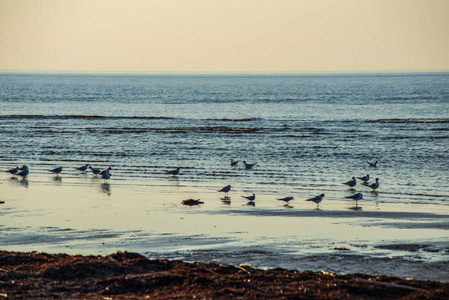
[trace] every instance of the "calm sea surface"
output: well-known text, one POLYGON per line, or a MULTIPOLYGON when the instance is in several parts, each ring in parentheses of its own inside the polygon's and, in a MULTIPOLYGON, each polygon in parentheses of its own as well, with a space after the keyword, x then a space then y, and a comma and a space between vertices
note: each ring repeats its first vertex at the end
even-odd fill
MULTIPOLYGON (((10 238, 5 246, 20 250, 20 243, 11 238, 29 231, 46 232, 46 236, 61 236, 54 228, 77 231, 69 237, 77 240, 81 234, 77 225, 45 226, 26 223, 15 224, 13 220, 27 218, 27 214, 12 203, 33 197, 24 193, 39 185, 52 189, 50 169, 61 165, 65 168, 58 183, 61 190, 73 194, 84 186, 105 184, 73 169, 86 163, 99 168, 112 167, 112 177, 104 188, 106 200, 113 201, 116 195, 130 194, 125 206, 132 216, 133 197, 143 196, 150 186, 153 194, 175 187, 181 200, 196 194, 189 191, 200 190, 205 205, 188 211, 178 202, 160 204, 155 200, 150 211, 182 218, 192 215, 237 224, 245 218, 258 220, 257 229, 235 228, 227 235, 225 230, 218 235, 209 230, 194 233, 202 238, 201 250, 240 249, 274 252, 278 260, 282 261, 281 253, 331 252, 336 249, 376 256, 379 245, 395 243, 414 244, 428 236, 435 251, 418 254, 418 259, 448 260, 449 249, 449 73, 428 74, 303 75, 130 75, 0 74, 0 167, 4 170, 25 164, 31 168, 28 179, 12 178, 5 172, 1 179, 0 216, 9 220, 0 227, 4 238, 10 238), (345 236, 314 236, 299 251, 293 242, 299 238, 287 227, 288 234, 278 241, 279 232, 271 234, 272 226, 263 227, 265 221, 289 227, 293 219, 322 220, 323 229, 331 225, 337 215, 348 226, 368 227, 379 221, 383 238, 366 236, 366 242, 357 244, 345 236), (341 183, 353 178, 368 174, 381 180, 377 193, 359 183, 352 191, 341 183), (404 233, 420 224, 429 232, 405 234, 401 241, 401 233, 387 234, 399 228, 395 223, 404 223, 404 233), (216 190, 228 184, 232 184, 231 201, 221 201, 216 190), (351 200, 344 198, 360 191, 365 196, 358 204, 364 208, 356 211, 351 200), (315 204, 303 200, 322 193, 326 195, 317 212, 315 204), (256 194, 256 207, 246 206, 241 195, 256 194), (180 176, 172 178, 163 172, 180 166, 180 176), (229 241, 206 247, 211 240, 227 239, 234 236, 231 248, 229 241), (275 198, 295 196, 287 208, 275 198), (258 163, 252 170, 245 170, 241 163, 258 163), (229 166, 231 158, 240 161, 236 167, 229 166), (378 161, 377 168, 369 167, 368 162, 378 161), (256 235, 249 247, 244 243, 256 235), (398 213, 393 216, 375 214, 398 213), (238 223, 225 218, 237 218, 238 223), (268 239, 274 242, 264 247, 268 239), (237 232, 246 232, 244 238, 237 232)), ((193 238, 189 233, 162 224, 166 230, 139 230, 172 237, 193 238)), ((175 257, 188 258, 182 243, 177 241, 161 252, 177 251, 175 257)), ((117 233, 120 228, 97 224, 85 229, 117 233)), ((134 249, 131 241, 110 248, 134 249)), ((154 256, 154 251, 147 245, 137 250, 154 256)), ((76 252, 90 252, 75 243, 76 252)), ((262 266, 277 266, 280 262, 272 262, 262 266)), ((101 196, 94 192, 92 203, 101 196)), ((57 203, 65 201, 62 193, 57 203)))

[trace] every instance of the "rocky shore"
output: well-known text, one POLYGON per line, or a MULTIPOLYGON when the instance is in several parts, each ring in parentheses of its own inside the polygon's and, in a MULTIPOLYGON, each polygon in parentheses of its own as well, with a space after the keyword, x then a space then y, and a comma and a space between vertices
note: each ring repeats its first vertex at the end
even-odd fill
POLYGON ((360 274, 339 275, 326 272, 317 272, 276 269, 263 270, 255 269, 248 265, 221 265, 213 263, 186 263, 181 261, 159 260, 151 260, 137 253, 119 252, 105 256, 87 256, 31 252, 27 253, 0 251, 0 298, 11 299, 45 299, 49 298, 94 299, 135 299, 139 298, 160 299, 238 299, 449 299, 449 283, 403 279, 385 276, 371 276, 360 274))

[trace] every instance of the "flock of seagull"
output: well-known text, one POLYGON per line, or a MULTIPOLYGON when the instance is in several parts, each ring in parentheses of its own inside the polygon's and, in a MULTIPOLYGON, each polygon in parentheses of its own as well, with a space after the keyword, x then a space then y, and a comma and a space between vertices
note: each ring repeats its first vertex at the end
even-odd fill
MULTIPOLYGON (((380 186, 379 179, 375 177, 375 183, 369 183, 370 177, 368 173, 367 175, 357 178, 361 180, 363 185, 370 187, 374 192, 380 186)), ((306 200, 317 204, 317 209, 319 209, 319 205, 322 201, 326 194, 321 194, 306 200)), ((358 205, 358 201, 363 199, 363 194, 360 192, 345 198, 356 201, 356 209, 359 209, 358 205)), ((352 190, 357 184, 357 180, 354 176, 348 181, 341 184, 349 186, 352 190)), ((225 199, 230 197, 228 195, 232 187, 230 184, 217 191, 225 193, 225 199)), ((294 196, 289 196, 282 198, 276 198, 277 200, 286 202, 285 206, 288 206, 290 201, 294 200, 294 196)), ((256 197, 254 193, 252 195, 246 196, 240 196, 250 201, 249 204, 253 205, 256 197)), ((244 160, 243 163, 246 169, 251 169, 255 164, 247 164, 244 160)), ((369 167, 377 167, 377 161, 373 162, 368 162, 369 167)), ((239 162, 236 160, 231 160, 231 166, 236 166, 239 162)))
MULTIPOLYGON (((109 167, 104 170, 92 167, 87 164, 74 169, 86 173, 88 168, 96 176, 100 175, 100 178, 106 180, 110 179, 111 175, 110 171, 113 168, 109 167)), ((13 175, 25 177, 29 174, 29 170, 28 166, 24 165, 21 167, 17 167, 4 171, 13 175)), ((363 185, 370 187, 374 191, 380 186, 379 179, 375 178, 375 183, 369 183, 370 177, 368 173, 367 175, 357 178, 361 180, 363 185)), ((321 194, 306 200, 317 204, 317 210, 319 206, 326 194, 321 194)), ((360 192, 345 198, 356 201, 356 209, 358 209, 358 201, 363 199, 363 194, 360 192)), ((230 192, 232 187, 230 184, 217 191, 224 193, 224 199, 229 199, 228 193, 230 192)), ((357 185, 357 181, 356 177, 352 177, 348 182, 341 183, 348 186, 353 189, 357 185)), ((288 206, 290 201, 294 200, 294 196, 289 196, 282 198, 276 198, 277 200, 286 202, 285 206, 288 206)), ((174 176, 179 175, 180 171, 179 167, 173 170, 165 171, 166 174, 174 176)), ((253 205, 256 197, 254 193, 252 195, 246 196, 241 196, 249 201, 249 204, 253 205)), ((58 167, 47 171, 56 174, 57 177, 63 170, 63 166, 58 167)), ((258 163, 250 164, 243 160, 244 169, 250 169, 258 163)), ((238 161, 232 159, 230 162, 231 166, 237 166, 238 161)), ((377 167, 377 161, 368 163, 370 167, 377 167)))
MULTIPOLYGON (((102 170, 103 169, 93 168, 87 164, 85 165, 80 167, 76 167, 75 169, 82 172, 86 172, 88 168, 90 169, 95 176, 99 175, 101 179, 108 180, 111 176, 110 170, 112 170, 111 166, 106 169, 102 170)), ((28 166, 24 165, 21 167, 17 167, 4 171, 16 176, 20 176, 24 178, 28 175, 29 175, 29 170, 28 166)), ((54 173, 57 177, 63 171, 63 167, 59 165, 59 167, 52 169, 48 170, 49 172, 54 173)))

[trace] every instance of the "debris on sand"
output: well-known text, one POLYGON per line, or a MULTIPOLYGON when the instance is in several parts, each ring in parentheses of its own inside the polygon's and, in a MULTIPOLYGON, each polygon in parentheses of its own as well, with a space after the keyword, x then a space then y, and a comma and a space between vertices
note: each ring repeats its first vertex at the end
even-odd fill
POLYGON ((202 204, 203 204, 205 203, 199 200, 201 199, 186 199, 181 202, 184 205, 192 206, 202 204))

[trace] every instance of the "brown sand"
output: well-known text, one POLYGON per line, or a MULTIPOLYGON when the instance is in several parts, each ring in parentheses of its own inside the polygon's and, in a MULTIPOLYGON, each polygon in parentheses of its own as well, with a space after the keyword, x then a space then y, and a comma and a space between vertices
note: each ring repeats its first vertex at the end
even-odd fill
POLYGON ((61 298, 112 299, 133 299, 140 298, 163 299, 257 299, 261 298, 286 299, 449 299, 449 283, 443 283, 427 281, 406 280, 387 276, 371 276, 359 274, 339 275, 323 272, 300 271, 280 269, 259 270, 245 265, 240 266, 194 263, 185 263, 180 261, 158 260, 150 260, 137 253, 120 252, 105 256, 72 256, 64 254, 48 254, 35 252, 25 253, 0 251, 0 298, 22 299, 61 298))

